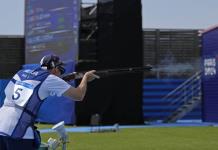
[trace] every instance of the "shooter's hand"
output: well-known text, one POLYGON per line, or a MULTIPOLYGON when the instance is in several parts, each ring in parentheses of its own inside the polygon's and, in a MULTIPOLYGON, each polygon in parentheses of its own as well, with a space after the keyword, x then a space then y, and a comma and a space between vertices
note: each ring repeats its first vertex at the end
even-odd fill
POLYGON ((91 71, 86 72, 83 77, 87 78, 87 81, 90 82, 94 80, 94 79, 98 79, 101 77, 93 73, 97 72, 95 70, 91 70, 91 71))

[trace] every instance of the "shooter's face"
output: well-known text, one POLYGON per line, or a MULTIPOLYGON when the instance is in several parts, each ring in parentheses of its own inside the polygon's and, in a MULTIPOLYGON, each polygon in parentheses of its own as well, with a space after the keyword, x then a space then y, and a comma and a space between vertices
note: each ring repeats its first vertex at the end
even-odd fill
POLYGON ((53 68, 51 71, 51 73, 59 77, 60 75, 61 77, 61 71, 57 68, 53 68))

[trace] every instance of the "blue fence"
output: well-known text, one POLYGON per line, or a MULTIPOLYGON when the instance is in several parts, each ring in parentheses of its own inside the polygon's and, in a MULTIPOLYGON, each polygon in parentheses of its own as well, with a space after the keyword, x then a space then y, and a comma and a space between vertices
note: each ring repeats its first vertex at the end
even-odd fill
MULTIPOLYGON (((173 110, 175 110, 176 105, 169 105, 170 101, 164 101, 163 97, 167 94, 173 90, 185 81, 187 79, 144 79, 143 84, 143 111, 144 119, 145 121, 162 120, 172 113, 173 110)), ((185 116, 183 119, 201 119, 201 106, 199 106, 185 116)))

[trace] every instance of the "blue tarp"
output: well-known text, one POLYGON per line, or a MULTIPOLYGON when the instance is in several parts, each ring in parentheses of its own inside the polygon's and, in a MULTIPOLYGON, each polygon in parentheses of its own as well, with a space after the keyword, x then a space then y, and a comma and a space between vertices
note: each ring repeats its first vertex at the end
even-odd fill
POLYGON ((75 114, 74 110, 75 106, 74 107, 75 102, 71 100, 64 97, 50 97, 46 99, 42 105, 39 111, 37 119, 38 122, 55 123, 57 123, 61 121, 63 121, 67 124, 74 124, 75 122, 75 114))
POLYGON ((4 90, 6 86, 9 81, 10 80, 2 79, 0 81, 0 108, 2 106, 5 96, 4 90))

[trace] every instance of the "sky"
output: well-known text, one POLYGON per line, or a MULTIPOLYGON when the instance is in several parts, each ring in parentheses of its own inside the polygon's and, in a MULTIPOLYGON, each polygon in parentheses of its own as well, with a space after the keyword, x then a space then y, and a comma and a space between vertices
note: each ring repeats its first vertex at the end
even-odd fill
MULTIPOLYGON (((216 24, 218 24, 218 10, 217 8, 218 4, 218 0, 142 0, 142 20, 143 28, 153 28, 182 29, 204 29, 216 24)), ((1 17, 0 26, 0 35, 24 35, 24 0, 0 0, 0 19, 1 17)), ((92 0, 84 0, 87 1, 94 1, 92 0)), ((125 0, 124 1, 125 4, 125 0)))

